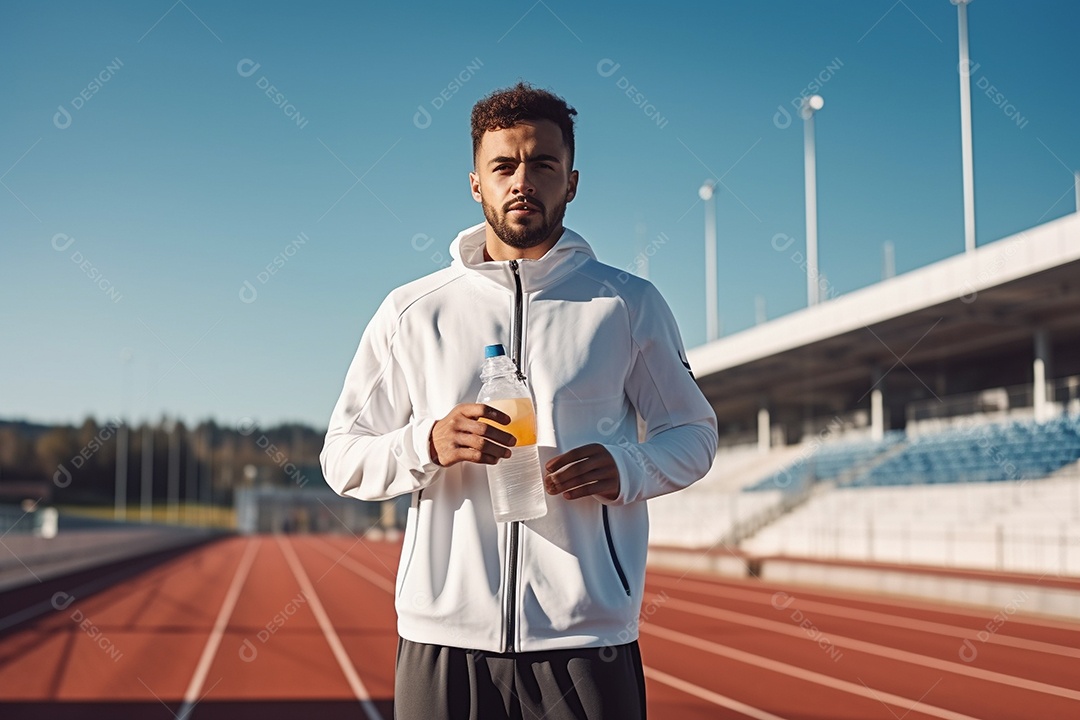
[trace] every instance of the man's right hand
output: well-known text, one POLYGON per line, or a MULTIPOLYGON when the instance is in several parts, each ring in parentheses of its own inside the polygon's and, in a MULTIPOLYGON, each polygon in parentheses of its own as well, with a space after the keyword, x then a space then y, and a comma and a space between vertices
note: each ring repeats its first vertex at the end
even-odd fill
POLYGON ((464 461, 492 465, 512 454, 509 448, 517 443, 515 437, 508 432, 479 421, 483 418, 505 426, 511 422, 510 416, 490 406, 479 403, 464 403, 458 405, 445 417, 434 424, 429 440, 429 451, 432 461, 441 466, 447 467, 464 461))

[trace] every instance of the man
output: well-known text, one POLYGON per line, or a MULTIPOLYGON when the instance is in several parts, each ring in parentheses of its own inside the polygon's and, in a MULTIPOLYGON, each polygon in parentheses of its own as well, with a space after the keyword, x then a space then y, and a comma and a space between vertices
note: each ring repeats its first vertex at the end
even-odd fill
POLYGON ((587 242, 562 224, 566 206, 575 196, 573 111, 561 98, 521 83, 479 101, 472 111, 474 170, 469 177, 473 199, 482 204, 485 222, 461 232, 451 245, 453 265, 392 291, 366 329, 330 422, 321 460, 327 482, 340 494, 371 501, 412 494, 396 587, 399 641, 395 686, 397 718, 644 718, 644 682, 636 638, 643 589, 648 527, 646 499, 684 487, 704 475, 718 446, 715 415, 690 375, 675 321, 653 285, 597 261, 587 242), (510 417, 475 401, 485 345, 505 344, 534 395, 548 512, 542 519, 496 524, 492 510, 485 468, 513 453, 514 436, 480 419, 506 425, 510 417), (638 414, 644 419, 645 441, 638 443, 638 414))

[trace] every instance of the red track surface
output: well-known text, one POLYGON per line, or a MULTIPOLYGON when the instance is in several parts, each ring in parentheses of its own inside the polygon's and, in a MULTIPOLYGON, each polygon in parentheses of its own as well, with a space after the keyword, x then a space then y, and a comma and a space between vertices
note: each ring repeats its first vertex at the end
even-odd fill
MULTIPOLYGON (((196 549, 104 590, 59 588, 54 610, 0 634, 0 718, 230 718, 392 718, 393 662, 396 643, 392 586, 400 545, 334 536, 230 538, 196 549)), ((1022 615, 1024 597, 997 612, 847 594, 654 570, 648 577, 641 635, 652 719, 748 718, 921 720, 925 718, 1071 718, 1080 716, 1080 625, 1022 615)), ((20 610, 17 595, 0 604, 0 622, 20 610)))

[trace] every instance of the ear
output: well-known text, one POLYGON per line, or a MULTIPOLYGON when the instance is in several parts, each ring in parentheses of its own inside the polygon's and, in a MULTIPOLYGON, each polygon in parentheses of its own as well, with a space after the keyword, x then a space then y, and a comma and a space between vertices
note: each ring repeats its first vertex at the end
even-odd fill
POLYGON ((476 172, 469 172, 469 179, 472 196, 476 202, 482 202, 482 194, 481 194, 479 177, 476 172))
POLYGON ((570 174, 567 191, 566 200, 567 202, 571 202, 576 195, 579 175, 577 170, 573 170, 570 174))

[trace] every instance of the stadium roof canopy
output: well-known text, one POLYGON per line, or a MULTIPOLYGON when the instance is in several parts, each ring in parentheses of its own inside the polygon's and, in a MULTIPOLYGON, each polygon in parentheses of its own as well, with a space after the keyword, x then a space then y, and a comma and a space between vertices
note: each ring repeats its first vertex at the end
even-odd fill
POLYGON ((1039 331, 1047 363, 1047 379, 1080 374, 1080 214, 1074 213, 1006 238, 790 314, 690 350, 688 358, 700 386, 715 408, 722 426, 754 426, 759 408, 767 408, 775 423, 847 413, 870 406, 870 391, 881 388, 887 408, 886 426, 901 427, 907 402, 1033 382, 1033 363, 1039 331))

